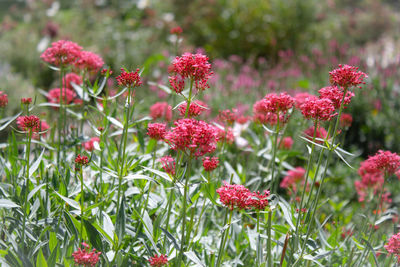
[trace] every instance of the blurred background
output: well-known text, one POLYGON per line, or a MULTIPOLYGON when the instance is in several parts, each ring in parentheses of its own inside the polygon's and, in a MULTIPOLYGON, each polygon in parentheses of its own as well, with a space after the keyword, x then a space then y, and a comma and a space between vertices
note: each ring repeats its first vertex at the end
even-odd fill
POLYGON ((400 1, 393 0, 214 0, 51 0, 0 0, 0 89, 9 95, 8 116, 20 109, 20 97, 40 96, 39 89, 46 91, 55 86, 56 73, 48 68, 40 59, 40 54, 54 41, 66 39, 76 42, 87 50, 100 54, 108 66, 118 73, 121 67, 144 69, 143 76, 149 83, 136 92, 144 114, 154 102, 171 97, 153 83, 168 85, 168 66, 174 56, 187 52, 199 52, 207 54, 212 62, 214 74, 210 89, 202 99, 212 108, 214 116, 220 109, 237 108, 246 116, 251 116, 253 103, 271 91, 287 91, 293 94, 304 91, 315 93, 321 88, 329 84, 327 73, 341 63, 358 66, 370 76, 367 85, 355 92, 356 96, 346 112, 353 115, 353 123, 346 137, 346 147, 360 147, 364 155, 372 154, 379 148, 400 151, 400 75, 399 49, 400 1), (171 34, 171 29, 179 25, 183 30, 182 34, 171 34))

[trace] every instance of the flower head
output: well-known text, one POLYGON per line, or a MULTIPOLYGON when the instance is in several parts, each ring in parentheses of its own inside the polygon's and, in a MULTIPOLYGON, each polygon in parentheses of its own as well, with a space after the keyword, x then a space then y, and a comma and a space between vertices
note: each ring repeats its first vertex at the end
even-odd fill
POLYGON ((50 64, 57 66, 63 65, 72 64, 76 62, 80 56, 82 47, 75 43, 70 41, 63 40, 59 40, 58 42, 53 42, 51 47, 47 48, 40 57, 44 61, 50 64))
POLYGON ((7 94, 6 94, 2 91, 0 91, 0 108, 3 108, 7 106, 8 104, 8 98, 7 94))
MULTIPOLYGON (((316 134, 315 138, 318 139, 325 139, 328 137, 328 133, 325 128, 321 127, 317 127, 316 134)), ((304 131, 305 136, 311 141, 314 135, 315 127, 313 126, 304 131)), ((318 143, 322 143, 323 142, 319 140, 315 141, 318 143)))
POLYGON ((185 85, 185 79, 193 80, 194 85, 197 90, 203 90, 209 87, 208 83, 207 85, 208 80, 213 73, 211 71, 211 65, 208 61, 209 58, 205 55, 199 54, 184 53, 181 57, 177 57, 174 59, 170 68, 171 75, 169 79, 171 86, 177 93, 181 93, 185 85))
MULTIPOLYGON (((189 118, 199 116, 204 110, 208 109, 208 105, 203 102, 199 100, 195 100, 195 101, 191 103, 189 107, 188 116, 189 118)), ((186 112, 187 105, 186 103, 182 103, 178 108, 179 111, 181 116, 185 116, 186 112)))
POLYGON ((347 65, 342 65, 340 64, 337 69, 333 70, 334 71, 329 72, 331 84, 347 88, 355 86, 359 86, 361 88, 360 84, 365 84, 364 79, 366 79, 368 76, 364 73, 358 70, 358 67, 351 66, 347 65))
POLYGON ((47 131, 50 127, 46 121, 42 120, 40 122, 40 126, 37 132, 34 132, 32 138, 36 139, 40 139, 39 138, 40 135, 44 137, 47 135, 47 131))
POLYGON ((82 244, 84 248, 83 249, 79 248, 78 247, 78 251, 75 251, 72 255, 74 258, 74 262, 79 265, 82 265, 86 267, 91 266, 95 266, 99 260, 99 256, 101 255, 101 252, 96 252, 96 248, 91 251, 90 250, 90 246, 87 244, 83 242, 82 244))
POLYGON ((81 167, 84 166, 88 165, 89 162, 87 156, 81 156, 79 153, 75 159, 75 168, 76 170, 80 170, 81 167))
POLYGON ((319 99, 316 97, 308 97, 300 108, 302 113, 305 118, 310 119, 321 121, 327 121, 331 119, 332 117, 336 116, 335 110, 335 106, 331 100, 327 98, 323 98, 319 99))
POLYGON ((280 144, 279 148, 283 149, 290 150, 293 144, 294 143, 292 138, 290 137, 284 137, 283 139, 278 141, 279 144, 280 142, 280 144))
POLYGON ((218 167, 219 161, 218 157, 206 157, 202 159, 203 163, 204 170, 208 172, 212 171, 218 167))
POLYGON ((399 263, 400 261, 400 233, 398 233, 394 235, 389 239, 388 244, 387 244, 384 246, 386 250, 387 250, 389 254, 392 254, 396 256, 399 263))
POLYGON ((215 126, 215 131, 217 135, 217 142, 220 143, 232 144, 234 141, 234 136, 232 128, 228 127, 230 128, 223 129, 219 128, 220 127, 215 126))
POLYGON ((170 30, 171 35, 172 34, 174 34, 179 35, 183 33, 183 31, 181 27, 178 26, 173 28, 170 30))
POLYGON ((386 151, 380 150, 373 156, 368 158, 368 161, 370 161, 376 169, 386 173, 389 175, 391 175, 395 173, 399 170, 400 166, 400 157, 397 153, 393 153, 389 151, 386 151))
POLYGON ((118 83, 118 85, 122 85, 128 87, 132 87, 132 88, 140 86, 142 83, 141 78, 139 74, 139 69, 135 69, 137 70, 134 72, 126 72, 122 67, 121 70, 122 71, 120 75, 116 77, 116 79, 118 83))
POLYGON ((175 159, 168 155, 159 159, 159 162, 161 162, 163 170, 167 173, 171 175, 175 175, 175 170, 176 164, 175 159))
POLYGON ((69 104, 75 100, 76 95, 75 91, 72 90, 67 88, 63 88, 61 94, 60 92, 60 88, 54 88, 49 91, 47 97, 49 102, 57 104, 60 103, 61 95, 62 95, 63 102, 66 104, 69 104))
POLYGON ((288 111, 293 107, 294 103, 294 99, 286 93, 280 93, 279 95, 272 93, 267 95, 261 100, 256 102, 253 107, 254 119, 257 122, 269 124, 274 125, 278 122, 278 118, 280 123, 286 123, 289 118, 288 111))
POLYGON ((77 85, 81 85, 83 82, 82 77, 80 75, 73 73, 69 73, 64 76, 66 77, 63 77, 63 87, 65 87, 69 89, 73 89, 71 82, 75 83, 77 85))
POLYGON ((228 110, 220 110, 219 113, 218 117, 221 122, 225 122, 229 125, 231 125, 237 120, 239 116, 238 115, 238 110, 234 108, 232 110, 226 109, 228 110))
POLYGON ((174 122, 175 127, 171 128, 171 129, 165 136, 165 141, 170 145, 172 149, 184 151, 194 155, 194 156, 199 157, 204 155, 208 153, 212 153, 216 149, 217 137, 216 132, 214 127, 210 125, 203 121, 198 121, 194 119, 181 119, 174 122))
POLYGON ((265 190, 263 194, 261 194, 257 191, 258 192, 250 192, 248 195, 247 206, 255 208, 257 210, 263 210, 268 206, 269 202, 268 203, 268 198, 270 195, 270 191, 265 190))
POLYGON ((347 113, 342 113, 340 119, 340 123, 341 127, 345 127, 348 128, 352 125, 353 119, 352 115, 347 113))
POLYGON ((28 105, 32 103, 32 98, 21 98, 21 104, 26 105, 28 105))
POLYGON ((78 59, 74 64, 77 68, 81 69, 85 69, 88 71, 92 71, 94 72, 100 70, 100 68, 104 65, 104 61, 103 60, 100 56, 95 53, 88 51, 81 51, 81 52, 78 59))
POLYGON ((312 95, 307 92, 300 92, 302 93, 297 93, 294 97, 295 101, 295 104, 296 108, 300 108, 302 104, 304 104, 307 98, 314 96, 312 95))
POLYGON ((215 191, 219 194, 221 203, 222 203, 231 210, 235 209, 236 208, 240 210, 241 209, 246 209, 248 208, 248 204, 249 194, 251 194, 250 190, 243 186, 244 185, 229 184, 225 182, 224 181, 224 185, 215 191))
MULTIPOLYGON (((329 86, 322 88, 318 91, 320 95, 320 98, 326 98, 331 100, 333 104, 336 109, 339 109, 342 104, 343 94, 344 94, 343 90, 342 90, 336 86, 329 86)), ((345 98, 344 96, 343 106, 345 106, 349 104, 351 100, 351 99, 354 95, 355 94, 350 91, 348 91, 347 90, 345 98)))
POLYGON ((40 126, 40 120, 37 116, 33 115, 29 116, 21 116, 17 118, 17 124, 20 129, 24 131, 29 131, 36 132, 39 130, 40 126))
POLYGON ((164 119, 169 122, 172 118, 172 107, 166 102, 158 102, 156 103, 150 107, 150 115, 153 119, 154 120, 159 118, 164 119))
POLYGON ((281 189, 282 188, 289 189, 289 194, 296 193, 299 184, 304 181, 305 169, 301 167, 297 167, 297 168, 288 171, 286 176, 285 176, 280 184, 281 189))
POLYGON ((150 123, 152 124, 148 124, 147 135, 151 137, 150 138, 157 140, 163 140, 166 134, 166 124, 160 123, 150 123))
POLYGON ((167 255, 163 255, 163 254, 161 255, 156 255, 150 258, 149 260, 150 266, 157 267, 161 267, 168 264, 168 260, 167 255))
POLYGON ((94 143, 98 143, 100 142, 100 138, 98 137, 92 137, 89 141, 82 143, 82 146, 85 150, 90 152, 94 150, 94 143))

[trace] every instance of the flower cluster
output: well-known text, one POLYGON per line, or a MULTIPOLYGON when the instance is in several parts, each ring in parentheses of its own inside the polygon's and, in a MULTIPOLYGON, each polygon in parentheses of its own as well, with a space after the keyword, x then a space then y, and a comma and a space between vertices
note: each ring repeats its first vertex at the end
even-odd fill
POLYGON ((32 98, 21 98, 21 104, 26 105, 28 105, 32 103, 32 98))
POLYGON ((368 78, 368 76, 364 73, 358 70, 358 67, 351 66, 347 65, 342 65, 340 64, 337 69, 333 70, 334 71, 329 72, 331 84, 347 88, 355 86, 359 86, 361 88, 360 84, 365 84, 364 79, 368 78))
POLYGON ((150 258, 149 260, 150 266, 157 267, 161 267, 168 264, 168 260, 167 255, 163 255, 163 254, 161 255, 156 255, 150 258))
POLYGON ((288 171, 286 176, 285 176, 280 184, 280 187, 289 190, 288 194, 292 194, 292 193, 296 194, 299 184, 304 183, 305 169, 301 167, 297 167, 297 168, 288 171))
MULTIPOLYGON (((325 128, 321 127, 317 127, 316 134, 315 138, 318 139, 325 139, 328 137, 328 133, 325 128)), ((304 131, 305 136, 310 140, 312 140, 314 135, 315 127, 313 126, 304 131)), ((324 143, 320 140, 316 140, 317 143, 324 143)))
POLYGON ((185 86, 185 79, 188 79, 195 83, 193 84, 197 90, 203 90, 209 87, 208 80, 213 73, 211 71, 211 65, 208 61, 209 59, 206 55, 198 54, 185 53, 180 57, 176 57, 173 61, 171 66, 169 70, 173 75, 169 76, 169 81, 171 86, 178 94, 182 92, 185 86))
POLYGON ((40 57, 44 61, 55 66, 59 66, 63 65, 72 64, 76 62, 80 56, 82 47, 75 43, 70 41, 62 40, 56 41, 58 42, 53 42, 51 47, 47 48, 40 57))
POLYGON ((340 118, 340 126, 343 127, 349 128, 352 125, 353 119, 352 115, 347 113, 342 113, 341 117, 340 118))
POLYGON ((294 97, 295 101, 295 106, 300 109, 301 105, 303 105, 305 102, 307 98, 312 97, 314 96, 312 95, 307 92, 299 92, 301 93, 297 93, 294 97))
POLYGON ((181 27, 179 26, 172 28, 170 31, 171 34, 174 34, 179 35, 183 33, 183 31, 181 27))
POLYGON ((117 79, 118 85, 122 85, 128 87, 134 88, 140 86, 142 83, 141 78, 139 74, 139 69, 135 69, 137 70, 134 72, 126 72, 122 67, 121 69, 121 74, 115 78, 117 79))
POLYGON ((59 104, 61 99, 62 98, 63 99, 63 103, 68 104, 69 104, 75 100, 76 96, 76 92, 68 88, 63 88, 61 91, 60 88, 54 88, 49 91, 47 97, 49 102, 52 103, 59 104))
POLYGON ((220 128, 216 126, 214 128, 217 135, 217 142, 222 143, 232 144, 234 141, 234 136, 232 128, 226 128, 226 130, 220 128))
POLYGON ((150 115, 153 119, 154 120, 159 118, 164 120, 169 121, 172 119, 172 107, 166 102, 157 102, 150 107, 150 115))
POLYGON ((100 138, 98 137, 92 137, 89 141, 82 143, 82 146, 85 150, 90 152, 94 150, 94 143, 98 143, 100 142, 100 138))
POLYGON ((337 115, 335 112, 335 107, 333 103, 330 99, 324 98, 318 98, 313 96, 308 98, 307 98, 300 108, 302 113, 305 118, 310 119, 321 121, 327 121, 331 119, 333 117, 337 115))
POLYGON ((262 210, 269 205, 268 198, 270 194, 269 191, 264 191, 263 195, 258 192, 252 192, 248 189, 242 185, 230 184, 224 182, 224 185, 215 191, 219 194, 221 203, 222 203, 231 210, 236 208, 240 210, 243 209, 247 209, 254 208, 260 210, 262 210))
POLYGON ((78 59, 75 63, 74 65, 78 68, 80 69, 84 69, 90 72, 98 71, 104 65, 104 61, 103 60, 100 56, 95 53, 88 51, 81 51, 81 52, 78 59))
MULTIPOLYGON (((189 107, 188 116, 189 118, 199 116, 204 110, 208 109, 208 105, 203 102, 199 100, 195 100, 195 101, 191 103, 189 107)), ((186 112, 187 105, 186 103, 182 103, 178 108, 179 111, 181 116, 185 116, 186 112)))
POLYGON ((206 157, 202 159, 203 163, 204 170, 208 172, 212 171, 218 167, 219 161, 218 157, 206 157))
POLYGON ((151 138, 157 140, 163 140, 166 134, 166 124, 160 123, 150 123, 149 125, 148 123, 147 135, 151 138))
POLYGON ((174 159, 170 156, 168 155, 159 159, 159 162, 161 162, 163 170, 167 173, 171 175, 175 175, 175 171, 176 163, 174 159))
POLYGON ((282 140, 278 140, 280 150, 281 149, 290 150, 292 147, 293 143, 294 143, 292 138, 290 137, 284 137, 282 140))
POLYGON ((388 244, 387 244, 384 246, 386 250, 387 250, 389 254, 392 254, 396 256, 399 263, 400 263, 400 233, 396 233, 398 234, 395 234, 389 239, 388 244))
MULTIPOLYGON (((333 105, 334 105, 335 109, 339 109, 342 104, 342 101, 344 93, 341 89, 336 86, 329 86, 322 88, 318 91, 320 95, 320 98, 326 98, 332 101, 333 105)), ((351 91, 347 91, 343 101, 343 106, 348 105, 351 101, 351 100, 354 95, 351 91)))
POLYGON ((84 166, 88 165, 89 162, 87 156, 81 156, 79 153, 75 159, 75 168, 76 170, 80 170, 82 166, 84 166))
POLYGON ((42 120, 40 122, 40 126, 38 130, 38 132, 33 132, 32 138, 36 139, 40 139, 39 138, 40 135, 45 137, 47 134, 47 132, 46 132, 50 127, 46 121, 42 120))
POLYGON ((386 151, 380 150, 373 156, 368 158, 368 161, 372 162, 377 170, 379 170, 387 174, 388 175, 392 175, 398 171, 400 167, 400 157, 397 153, 393 153, 389 151, 386 151))
POLYGON ((214 127, 210 125, 203 121, 198 121, 194 119, 181 119, 174 122, 175 127, 171 128, 171 130, 165 134, 165 138, 166 142, 170 145, 172 149, 177 150, 188 152, 193 155, 197 157, 203 156, 208 153, 212 153, 216 148, 217 139, 217 135, 214 127))
POLYGON ((223 110, 219 111, 218 119, 222 122, 226 122, 228 125, 232 125, 238 118, 238 110, 234 108, 231 110, 223 110))
POLYGON ((29 116, 21 116, 17 118, 17 124, 20 129, 24 131, 30 131, 35 132, 39 131, 40 127, 40 120, 37 116, 33 115, 29 116))
POLYGON ((75 83, 77 85, 81 85, 83 82, 82 77, 80 75, 73 73, 67 73, 63 78, 63 87, 71 89, 73 89, 71 82, 75 83))
POLYGON ((267 95, 261 100, 256 102, 253 107, 254 119, 257 122, 274 125, 278 122, 278 118, 281 124, 286 123, 289 118, 288 111, 293 107, 294 103, 294 99, 286 93, 280 93, 279 95, 272 93, 267 95))
POLYGON ((101 255, 101 252, 96 252, 96 248, 91 251, 90 250, 90 246, 82 241, 82 245, 84 246, 84 249, 78 248, 78 250, 73 253, 72 254, 75 264, 82 265, 86 267, 91 266, 95 266, 99 260, 99 256, 101 255))
POLYGON ((0 91, 0 108, 3 108, 7 106, 8 102, 8 98, 7 94, 6 94, 2 91, 0 91))

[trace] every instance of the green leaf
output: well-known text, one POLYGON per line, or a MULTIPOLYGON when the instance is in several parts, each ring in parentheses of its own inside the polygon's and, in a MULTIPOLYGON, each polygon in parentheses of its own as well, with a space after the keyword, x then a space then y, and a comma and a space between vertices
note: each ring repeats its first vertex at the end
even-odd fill
POLYGON ((0 208, 15 208, 20 207, 20 206, 13 202, 7 199, 0 199, 0 208))
POLYGON ((102 242, 100 233, 97 230, 90 222, 84 219, 83 218, 83 222, 88 236, 89 240, 93 247, 97 249, 99 251, 103 252, 103 244, 102 242))
POLYGON ((287 202, 280 198, 279 197, 279 202, 278 204, 281 208, 283 212, 284 217, 287 222, 294 231, 295 227, 292 221, 292 216, 289 210, 289 206, 287 202))
POLYGON ((4 124, 0 126, 0 131, 4 130, 9 124, 10 124, 18 117, 23 113, 21 112, 20 112, 14 116, 10 118, 7 118, 7 120, 4 124))
POLYGON ((44 257, 43 252, 42 254, 42 249, 40 249, 37 257, 36 263, 36 267, 46 267, 48 266, 45 258, 44 257))
POLYGON ((42 184, 36 187, 29 193, 28 197, 28 201, 33 197, 35 193, 41 189, 42 187, 46 185, 47 184, 42 184))
POLYGON ((119 243, 121 243, 123 238, 125 234, 126 227, 126 223, 125 204, 125 197, 123 197, 120 205, 119 212, 117 215, 116 222, 116 227, 115 227, 118 238, 119 243))
POLYGON ((186 251, 188 252, 184 252, 185 256, 193 262, 200 266, 205 267, 204 263, 201 262, 201 261, 193 251, 186 251))

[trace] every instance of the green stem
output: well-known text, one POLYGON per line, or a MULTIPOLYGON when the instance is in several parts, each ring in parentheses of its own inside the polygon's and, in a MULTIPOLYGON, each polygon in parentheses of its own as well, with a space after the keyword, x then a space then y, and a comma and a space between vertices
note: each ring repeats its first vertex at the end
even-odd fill
MULTIPOLYGON (((225 252, 225 249, 224 249, 227 239, 227 235, 229 232, 231 224, 231 220, 233 212, 233 210, 231 210, 229 214, 228 227, 228 228, 224 230, 222 235, 219 249, 217 263, 216 262, 216 267, 220 267, 221 262, 225 252)), ((223 228, 224 226, 225 228, 227 217, 228 212, 226 210, 225 215, 223 228)))
POLYGON ((81 186, 81 193, 80 197, 81 207, 81 225, 80 230, 81 236, 80 243, 84 242, 83 241, 83 226, 84 208, 84 195, 83 172, 82 170, 83 166, 81 166, 79 171, 79 175, 81 186))
POLYGON ((267 256, 268 266, 273 266, 272 256, 272 252, 271 237, 272 239, 271 232, 272 215, 272 211, 269 211, 268 214, 267 234, 268 235, 267 244, 267 256))
POLYGON ((274 175, 275 169, 275 162, 277 147, 279 131, 280 131, 279 112, 278 110, 278 112, 277 125, 275 130, 273 142, 272 146, 273 152, 271 162, 272 166, 271 167, 271 176, 272 192, 274 195, 277 191, 277 189, 278 179, 275 179, 274 175))
POLYGON ((28 141, 26 149, 26 167, 25 178, 26 176, 25 185, 24 204, 23 221, 23 225, 21 241, 23 253, 25 250, 25 236, 26 224, 28 205, 28 199, 27 199, 29 191, 29 186, 30 158, 30 153, 31 143, 32 133, 32 129, 29 129, 28 134, 28 141))

